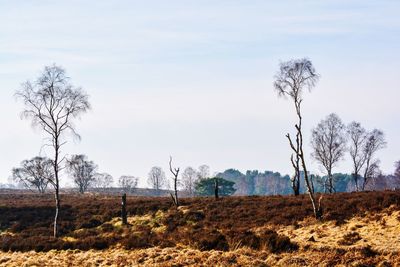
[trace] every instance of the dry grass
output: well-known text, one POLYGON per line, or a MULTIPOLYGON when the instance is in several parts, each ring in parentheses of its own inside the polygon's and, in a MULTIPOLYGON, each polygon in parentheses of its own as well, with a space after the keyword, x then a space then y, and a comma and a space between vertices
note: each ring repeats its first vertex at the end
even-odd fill
POLYGON ((232 251, 225 252, 221 251, 201 251, 182 246, 171 248, 160 248, 156 247, 152 248, 135 250, 126 250, 119 248, 110 249, 102 251, 89 250, 84 252, 75 250, 40 252, 20 252, 8 253, 0 252, 0 266, 13 266, 17 267, 26 266, 261 266, 377 266, 392 266, 392 263, 400 263, 400 257, 397 253, 381 254, 372 257, 365 254, 364 250, 348 249, 343 251, 327 249, 321 250, 302 250, 295 253, 272 254, 265 251, 259 251, 243 248, 232 251))
POLYGON ((339 225, 334 221, 320 222, 313 219, 309 218, 298 223, 299 225, 295 227, 291 226, 284 227, 280 227, 278 232, 287 236, 297 243, 304 247, 309 247, 315 249, 325 249, 323 248, 335 249, 362 248, 368 246, 375 251, 382 253, 395 253, 400 252, 400 212, 390 208, 378 213, 368 213, 362 217, 355 217, 348 220, 344 223, 339 225), (312 236, 315 241, 309 241, 312 236))

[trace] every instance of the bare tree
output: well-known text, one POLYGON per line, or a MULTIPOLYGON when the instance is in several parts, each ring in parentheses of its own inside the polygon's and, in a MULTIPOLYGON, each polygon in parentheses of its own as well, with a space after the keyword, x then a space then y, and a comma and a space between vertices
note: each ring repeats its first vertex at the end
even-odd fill
POLYGON ((332 113, 319 123, 312 131, 312 136, 311 143, 313 150, 312 157, 321 164, 326 171, 327 175, 327 190, 331 193, 335 192, 335 187, 334 187, 332 171, 333 167, 342 159, 346 150, 345 126, 341 120, 336 114, 332 113))
POLYGON ((286 135, 293 153, 291 157, 291 162, 295 170, 295 175, 293 179, 293 182, 295 194, 298 194, 297 187, 300 183, 300 162, 303 170, 305 183, 312 203, 314 214, 316 218, 321 218, 322 214, 322 209, 321 205, 316 203, 315 195, 314 195, 311 182, 308 176, 308 173, 305 161, 305 156, 303 146, 302 119, 301 110, 302 96, 304 89, 312 90, 319 78, 319 76, 316 72, 310 60, 306 59, 299 59, 280 63, 280 71, 275 76, 274 86, 277 91, 279 96, 288 97, 293 100, 298 120, 297 124, 295 125, 296 133, 296 137, 295 144, 289 134, 286 135))
POLYGON ((61 147, 66 143, 64 134, 71 133, 78 138, 79 137, 72 122, 82 114, 86 112, 90 107, 87 94, 83 92, 81 88, 74 87, 70 82, 70 78, 66 76, 64 68, 54 65, 51 66, 47 66, 37 80, 33 82, 28 81, 22 85, 22 89, 16 92, 16 97, 22 100, 25 106, 22 116, 32 121, 32 125, 40 128, 49 136, 47 145, 53 148, 54 154, 53 162, 54 172, 54 179, 51 183, 55 190, 56 211, 54 222, 54 237, 58 236, 58 218, 60 207, 60 203, 59 188, 60 190, 59 175, 63 158, 61 154, 61 147))
POLYGON ((50 159, 42 157, 35 157, 29 160, 25 160, 21 162, 21 166, 18 168, 13 168, 12 173, 12 179, 16 182, 21 183, 27 188, 32 188, 32 187, 37 189, 39 193, 45 193, 46 190, 49 183, 54 180, 54 172, 53 163, 50 159))
POLYGON ((358 182, 360 177, 360 173, 365 163, 366 159, 365 154, 363 149, 365 145, 367 138, 367 131, 362 127, 360 123, 352 121, 347 127, 347 135, 350 142, 349 150, 353 165, 353 171, 352 175, 355 185, 357 191, 359 191, 359 187, 358 182))
POLYGON ((157 194, 159 194, 161 188, 163 188, 166 184, 166 179, 165 174, 161 167, 152 167, 148 175, 148 181, 147 179, 148 185, 149 185, 154 189, 156 190, 157 194))
POLYGON ((400 161, 396 161, 398 162, 395 162, 395 170, 392 177, 392 189, 398 189, 400 186, 400 161))
POLYGON ((195 169, 191 167, 187 167, 182 174, 182 179, 184 190, 186 190, 190 196, 193 196, 195 191, 195 184, 198 179, 199 176, 195 169))
POLYGON ((129 193, 134 191, 133 190, 137 187, 138 182, 138 178, 133 176, 124 175, 119 178, 118 183, 119 185, 125 193, 129 193))
POLYGON ((207 165, 201 165, 200 167, 199 165, 198 171, 198 175, 199 179, 202 179, 209 178, 210 174, 210 167, 207 165))
POLYGON ((394 176, 398 177, 399 179, 400 177, 400 161, 397 161, 395 164, 395 169, 394 176))
POLYGON ((178 188, 178 177, 180 169, 181 168, 173 168, 172 165, 172 156, 170 156, 170 157, 169 165, 170 171, 173 175, 174 193, 174 195, 171 194, 171 196, 173 200, 175 206, 177 207, 179 206, 178 191, 177 186, 178 188))
POLYGON ((104 189, 109 188, 113 185, 114 180, 112 176, 110 174, 106 173, 96 173, 94 176, 94 180, 92 184, 92 186, 98 189, 106 190, 104 189))
POLYGON ((362 186, 362 190, 365 190, 365 187, 374 176, 379 168, 379 160, 375 158, 376 152, 385 147, 386 143, 383 132, 377 129, 373 129, 368 135, 366 139, 365 145, 363 149, 363 152, 365 156, 365 165, 363 181, 362 186))
POLYGON ((67 159, 66 165, 68 171, 73 178, 74 183, 78 186, 79 193, 83 194, 94 182, 97 169, 97 165, 93 161, 89 161, 86 155, 79 154, 81 155, 74 155, 69 159, 67 159))

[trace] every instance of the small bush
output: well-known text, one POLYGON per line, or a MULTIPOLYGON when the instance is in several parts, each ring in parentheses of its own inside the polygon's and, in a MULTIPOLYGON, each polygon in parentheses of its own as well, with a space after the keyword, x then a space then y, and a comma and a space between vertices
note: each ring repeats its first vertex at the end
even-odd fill
POLYGON ((298 245, 294 243, 292 243, 289 237, 282 235, 280 235, 276 232, 272 230, 267 230, 260 234, 260 240, 262 244, 265 244, 265 246, 269 251, 273 253, 277 253, 295 251, 298 249, 298 245))
POLYGON ((260 249, 261 245, 261 241, 259 237, 252 232, 247 230, 246 231, 242 231, 238 233, 236 233, 234 232, 229 234, 234 235, 232 239, 232 243, 236 245, 241 247, 242 246, 254 249, 260 249))
POLYGON ((365 257, 376 257, 374 256, 379 255, 377 254, 379 253, 374 250, 368 245, 369 246, 362 247, 360 253, 361 251, 362 256, 365 257))
POLYGON ((184 215, 184 219, 187 221, 191 221, 196 222, 203 220, 205 217, 205 216, 204 212, 200 211, 189 211, 184 215))
POLYGON ((94 228, 101 225, 102 223, 98 218, 94 217, 93 217, 88 220, 89 221, 84 222, 79 226, 77 227, 80 228, 94 228))
POLYGON ((195 248, 196 248, 203 251, 209 250, 213 250, 228 251, 229 249, 229 245, 224 235, 216 230, 212 230, 211 232, 204 233, 197 236, 195 240, 195 248))
POLYGON ((361 240, 361 239, 360 235, 356 232, 352 232, 345 234, 342 239, 338 241, 338 244, 341 245, 345 245, 347 246, 355 244, 357 241, 361 240))

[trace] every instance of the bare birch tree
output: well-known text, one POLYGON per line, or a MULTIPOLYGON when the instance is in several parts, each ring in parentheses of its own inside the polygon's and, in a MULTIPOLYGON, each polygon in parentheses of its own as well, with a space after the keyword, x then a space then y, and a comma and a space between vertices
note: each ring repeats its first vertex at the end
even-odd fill
POLYGON ((125 175, 124 175, 119 178, 118 183, 122 190, 126 193, 131 193, 137 187, 138 183, 138 178, 133 176, 125 175))
POLYGON ((103 191, 108 188, 110 188, 113 184, 114 181, 113 176, 107 173, 96 173, 94 176, 94 180, 92 184, 93 187, 98 189, 102 189, 103 191))
POLYGON ((395 169, 394 176, 398 177, 399 179, 400 177, 400 161, 397 161, 395 164, 395 169))
POLYGON ((365 163, 366 159, 364 151, 364 147, 367 139, 367 131, 363 128, 359 122, 352 121, 347 127, 347 135, 350 143, 349 146, 349 151, 351 158, 353 166, 353 170, 352 175, 355 185, 356 191, 359 191, 359 184, 358 182, 360 178, 360 173, 365 163))
POLYGON ((346 150, 345 126, 341 120, 336 114, 332 113, 319 123, 312 131, 311 144, 313 148, 312 157, 322 165, 325 170, 327 174, 327 191, 332 194, 335 190, 332 172, 333 167, 342 159, 346 150))
POLYGON ((293 152, 291 158, 292 165, 295 170, 295 175, 293 178, 293 188, 296 194, 298 194, 296 186, 300 184, 300 163, 304 173, 304 179, 313 208, 314 214, 316 218, 322 218, 322 209, 321 205, 316 203, 315 195, 312 189, 312 185, 308 175, 303 145, 302 121, 301 108, 303 91, 306 89, 311 90, 318 81, 319 77, 314 68, 311 61, 307 59, 299 59, 280 63, 280 69, 275 76, 274 86, 277 91, 279 96, 288 97, 293 101, 298 119, 298 121, 295 126, 296 132, 296 138, 294 143, 289 133, 286 136, 293 152))
POLYGON ((372 179, 379 169, 379 160, 375 158, 376 152, 385 147, 386 143, 383 132, 377 129, 373 129, 368 135, 363 150, 365 157, 365 166, 362 186, 362 190, 366 190, 364 189, 371 179, 372 179))
POLYGON ((207 165, 201 165, 200 167, 199 165, 198 171, 198 175, 199 179, 202 179, 209 178, 210 174, 210 167, 207 165))
POLYGON ((46 190, 49 183, 54 180, 54 170, 52 160, 42 157, 34 157, 33 159, 27 160, 22 161, 19 168, 13 168, 12 173, 12 179, 16 182, 21 183, 27 188, 31 188, 33 187, 37 189, 39 193, 45 193, 46 190))
POLYGON ((59 194, 60 186, 60 175, 61 165, 64 159, 61 152, 62 146, 66 143, 65 139, 67 132, 79 138, 80 138, 76 131, 73 121, 88 110, 90 107, 87 94, 80 88, 75 87, 70 83, 70 78, 66 76, 65 70, 61 67, 54 65, 50 66, 46 66, 41 74, 36 81, 32 82, 28 81, 22 85, 22 89, 16 92, 16 97, 22 100, 25 106, 22 117, 32 120, 32 125, 41 129, 49 136, 47 146, 52 147, 54 154, 53 162, 54 172, 54 180, 49 182, 54 188, 55 192, 56 210, 54 221, 54 226, 53 233, 54 237, 58 237, 58 219, 60 207, 60 198, 59 194))
POLYGON ((78 187, 79 193, 83 194, 93 184, 95 180, 96 171, 98 167, 93 161, 89 161, 86 155, 79 154, 81 155, 74 155, 69 159, 67 159, 66 165, 68 171, 71 175, 75 184, 78 187))
POLYGON ((185 190, 187 191, 190 196, 194 196, 195 188, 195 184, 198 179, 199 176, 195 169, 191 167, 188 167, 183 171, 182 176, 182 181, 184 189, 185 190))
POLYGON ((157 191, 156 192, 158 195, 159 193, 161 188, 163 188, 166 184, 166 179, 165 174, 161 167, 152 167, 148 175, 148 178, 147 182, 150 187, 157 191))

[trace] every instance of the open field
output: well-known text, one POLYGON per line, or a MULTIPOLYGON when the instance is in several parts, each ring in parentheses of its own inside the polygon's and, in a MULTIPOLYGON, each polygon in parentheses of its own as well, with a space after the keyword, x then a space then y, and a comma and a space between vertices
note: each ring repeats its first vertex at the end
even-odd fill
POLYGON ((52 195, 20 194, 0 194, 0 266, 42 266, 46 265, 71 266, 94 266, 99 265, 130 266, 144 265, 153 266, 229 266, 304 266, 315 265, 330 266, 334 265, 353 266, 394 266, 400 262, 400 191, 385 191, 323 195, 324 217, 320 222, 313 218, 308 196, 238 197, 223 198, 217 201, 211 198, 192 198, 182 199, 182 206, 177 210, 172 206, 169 198, 128 197, 129 226, 122 226, 119 219, 120 199, 114 196, 88 195, 62 195, 62 211, 60 221, 62 236, 58 239, 51 238, 54 200, 52 195))

